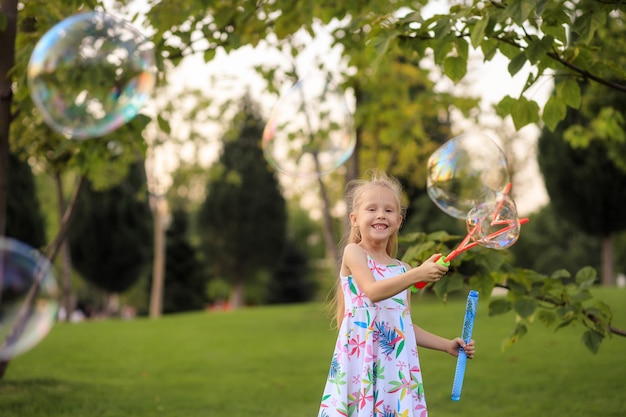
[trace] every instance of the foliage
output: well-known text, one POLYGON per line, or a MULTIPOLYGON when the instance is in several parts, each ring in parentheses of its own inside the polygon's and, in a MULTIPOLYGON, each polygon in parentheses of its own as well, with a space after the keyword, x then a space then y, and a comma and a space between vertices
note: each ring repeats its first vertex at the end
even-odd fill
MULTIPOLYGON (((614 81, 626 79, 623 53, 624 39, 623 4, 619 1, 598 2, 594 1, 566 2, 554 0, 517 0, 506 2, 476 1, 454 2, 447 13, 426 17, 416 12, 410 12, 399 18, 389 17, 379 30, 372 30, 372 42, 381 45, 397 43, 406 51, 413 51, 421 57, 429 56, 451 81, 458 83, 465 77, 472 50, 480 51, 485 61, 491 61, 497 54, 509 59, 508 71, 512 76, 528 65, 531 69, 521 94, 517 97, 504 96, 495 107, 501 117, 511 116, 516 128, 543 121, 548 128, 553 129, 565 116, 567 108, 579 108, 581 93, 578 81, 583 79, 604 85, 622 93, 626 92, 626 84, 614 81), (555 88, 543 108, 534 100, 523 95, 529 88, 543 81, 547 76, 555 79, 555 88)), ((623 142, 625 124, 617 123, 609 140, 623 142)), ((623 166, 623 154, 611 156, 623 166)), ((597 115, 600 124, 603 115, 597 115)))
POLYGON ((577 146, 566 140, 568 131, 575 125, 582 126, 590 125, 597 114, 604 108, 611 107, 622 108, 626 103, 626 93, 614 97, 604 88, 585 91, 582 98, 585 102, 580 111, 570 109, 564 121, 552 132, 544 128, 538 142, 538 161, 550 199, 557 213, 588 234, 603 237, 626 229, 626 218, 623 214, 623 209, 626 205, 626 172, 614 164, 605 142, 598 137, 603 132, 593 129, 585 146, 577 146))
POLYGON ((36 192, 34 178, 30 167, 27 162, 21 160, 13 154, 9 152, 9 169, 7 197, 6 229, 5 235, 21 241, 37 249, 42 249, 45 244, 45 230, 43 217, 40 208, 40 204, 36 192))
POLYGON ((119 293, 123 292, 132 286, 146 270, 151 259, 153 234, 152 229, 152 215, 149 205, 144 168, 142 163, 137 163, 132 168, 126 180, 119 185, 103 191, 97 191, 89 182, 83 190, 76 204, 75 216, 68 231, 71 256, 75 267, 87 281, 108 292, 119 293))
POLYGON ((569 270, 576 271, 586 266, 600 268, 600 240, 596 237, 587 234, 580 229, 563 218, 553 205, 549 204, 538 211, 530 215, 531 221, 524 225, 518 240, 510 250, 514 259, 514 265, 521 268, 534 270, 543 274, 551 274, 556 268, 565 268, 569 270))
MULTIPOLYGON (((595 268, 583 267, 574 275, 563 269, 558 269, 549 276, 530 270, 513 267, 510 260, 510 252, 476 248, 457 256, 447 275, 431 287, 440 298, 445 299, 468 286, 481 294, 481 302, 489 301, 489 315, 498 315, 512 311, 516 317, 514 327, 510 335, 505 341, 503 347, 507 348, 514 344, 527 333, 529 324, 537 319, 547 326, 557 329, 578 323, 585 328, 582 340, 589 350, 596 353, 603 340, 613 334, 626 335, 626 331, 615 328, 612 324, 613 317, 610 307, 593 296, 590 290, 597 278, 595 268), (505 299, 490 298, 495 287, 507 290, 505 299)), ((451 236, 444 232, 429 233, 413 233, 402 237, 403 241, 412 244, 403 257, 403 261, 414 264, 419 260, 428 258, 433 252, 449 253, 452 249, 445 246, 450 242, 459 241, 460 237, 451 236)))
POLYGON ((15 66, 12 71, 15 82, 15 90, 13 98, 13 117, 10 136, 12 150, 21 155, 27 155, 40 170, 45 170, 51 175, 60 172, 74 171, 86 176, 96 188, 103 189, 118 183, 127 175, 130 164, 144 159, 146 147, 142 137, 142 132, 150 119, 142 114, 114 132, 98 139, 77 141, 70 140, 51 130, 43 121, 39 113, 33 106, 27 82, 27 67, 30 56, 37 41, 54 25, 66 17, 81 10, 88 10, 100 7, 97 1, 74 1, 58 2, 35 1, 23 2, 18 15, 18 32, 16 42, 15 66))
POLYGON ((171 313, 204 309, 206 302, 205 292, 206 280, 202 265, 199 259, 198 250, 189 242, 188 229, 188 213, 179 209, 171 212, 172 218, 166 233, 166 255, 163 299, 163 313, 171 313))
POLYGON ((307 257, 304 251, 299 248, 298 242, 291 240, 287 242, 282 258, 277 262, 277 266, 272 279, 269 285, 268 298, 268 302, 276 304, 281 303, 294 303, 311 301, 315 298, 317 289, 317 284, 311 275, 307 257))
POLYGON ((233 303, 236 308, 242 301, 244 282, 252 280, 259 270, 272 270, 283 252, 286 236, 286 205, 274 173, 270 170, 263 157, 259 142, 264 124, 250 98, 243 98, 241 110, 231 122, 231 128, 224 138, 224 146, 218 163, 211 167, 214 175, 207 185, 206 198, 198 213, 198 225, 201 232, 202 246, 214 269, 212 274, 230 280, 235 290, 233 303))

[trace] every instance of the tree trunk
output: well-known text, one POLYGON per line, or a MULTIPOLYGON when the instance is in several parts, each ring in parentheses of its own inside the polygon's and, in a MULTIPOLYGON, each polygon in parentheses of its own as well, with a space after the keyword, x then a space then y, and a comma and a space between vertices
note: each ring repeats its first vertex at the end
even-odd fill
MULTIPOLYGON (((71 289, 71 258, 67 239, 63 239, 60 250, 61 254, 61 267, 62 299, 61 304, 65 310, 65 321, 69 322, 74 308, 71 289)), ((55 180, 57 188, 57 193, 60 224, 61 222, 66 209, 64 197, 63 185, 60 173, 55 173, 55 180)))
MULTIPOLYGON (((0 235, 4 236, 6 227, 6 214, 8 175, 9 149, 9 139, 10 125, 12 118, 11 111, 12 95, 12 80, 8 72, 13 68, 15 58, 14 54, 15 50, 15 43, 17 27, 17 0, 0 0, 0 12, 6 17, 6 28, 0 31, 0 235)), ((0 369, 0 379, 3 373, 3 369, 0 369)))
POLYGON ((613 252, 613 240, 611 235, 602 237, 602 254, 601 263, 602 273, 601 282, 602 286, 613 286, 614 284, 613 252))
POLYGON ((161 316, 163 307, 164 279, 165 263, 165 225, 166 203, 163 198, 156 196, 153 201, 154 221, 154 253, 152 285, 150 301, 150 318, 157 318, 161 316))
POLYGON ((229 299, 230 308, 234 309, 238 309, 244 305, 244 283, 242 278, 237 276, 235 284, 231 292, 230 301, 229 299))
MULTIPOLYGON (((9 150, 9 135, 11 119, 12 85, 11 78, 8 73, 14 65, 14 58, 17 18, 17 0, 1 0, 0 5, 0 12, 6 17, 6 28, 0 32, 0 235, 4 237, 6 228, 6 215, 8 176, 9 150)), ((0 361, 0 379, 2 379, 10 362, 8 361, 0 361)))

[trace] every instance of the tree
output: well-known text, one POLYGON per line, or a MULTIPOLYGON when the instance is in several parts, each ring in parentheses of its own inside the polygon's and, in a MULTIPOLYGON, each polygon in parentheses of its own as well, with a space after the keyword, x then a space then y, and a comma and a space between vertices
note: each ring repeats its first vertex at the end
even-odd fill
POLYGON ((315 298, 317 287, 317 283, 312 279, 309 268, 306 254, 299 246, 297 242, 292 240, 287 242, 283 256, 278 262, 276 270, 269 285, 268 298, 268 303, 294 303, 310 301, 315 298))
POLYGON ((551 203, 530 215, 531 221, 523 226, 519 239, 511 249, 514 259, 514 264, 519 267, 534 270, 544 274, 549 274, 560 268, 576 271, 586 266, 591 266, 595 268, 600 268, 600 252, 601 246, 597 237, 587 234, 576 225, 568 221, 551 203))
POLYGON ((199 261, 197 250, 189 241, 188 232, 188 213, 180 209, 174 209, 171 214, 172 218, 166 233, 166 252, 163 309, 163 313, 171 313, 203 309, 206 303, 205 288, 208 281, 203 273, 202 265, 199 261))
POLYGON ((35 248, 40 249, 46 244, 45 229, 38 199, 35 188, 34 179, 31 169, 27 162, 21 160, 15 155, 11 153, 9 156, 9 163, 8 190, 6 236, 15 238, 35 248))
POLYGON ((567 130, 573 125, 585 126, 590 125, 595 117, 607 107, 622 108, 626 103, 626 93, 614 96, 605 88, 592 88, 584 94, 581 110, 570 109, 564 121, 553 131, 544 128, 539 139, 539 149, 538 160, 554 211, 586 233, 602 238, 602 285, 614 285, 612 236, 617 233, 626 229, 626 218, 623 214, 623 208, 626 204, 626 172, 615 165, 609 154, 606 143, 597 137, 603 133, 595 131, 585 148, 577 148, 566 140, 567 130))
POLYGON ((272 273, 277 262, 282 256, 286 235, 286 205, 275 176, 264 159, 259 140, 265 125, 249 96, 242 100, 241 110, 232 120, 230 130, 224 135, 223 148, 218 163, 212 168, 213 175, 207 186, 206 198, 198 213, 198 222, 202 237, 204 251, 211 260, 215 277, 227 279, 234 285, 231 297, 231 307, 240 307, 244 301, 244 291, 245 283, 254 280, 256 274, 263 270, 272 273))
POLYGON ((137 163, 132 168, 126 180, 119 185, 103 191, 96 190, 89 182, 77 201, 75 217, 68 232, 71 254, 76 269, 81 273, 82 277, 99 288, 110 293, 121 293, 131 287, 145 272, 151 259, 152 239, 152 218, 148 200, 144 168, 142 163, 137 163))

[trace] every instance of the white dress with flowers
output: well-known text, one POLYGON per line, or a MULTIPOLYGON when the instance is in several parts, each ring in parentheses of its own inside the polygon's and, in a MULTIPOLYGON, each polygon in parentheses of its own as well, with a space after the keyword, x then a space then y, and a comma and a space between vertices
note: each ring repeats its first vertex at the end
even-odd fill
MULTIPOLYGON (((393 297, 374 303, 365 296, 351 276, 340 276, 346 308, 344 318, 340 327, 319 412, 318 417, 427 417, 427 412, 416 342, 414 334, 406 290, 393 297)), ((368 264, 376 280, 384 280, 406 272, 403 264, 381 265, 368 256, 368 264)))

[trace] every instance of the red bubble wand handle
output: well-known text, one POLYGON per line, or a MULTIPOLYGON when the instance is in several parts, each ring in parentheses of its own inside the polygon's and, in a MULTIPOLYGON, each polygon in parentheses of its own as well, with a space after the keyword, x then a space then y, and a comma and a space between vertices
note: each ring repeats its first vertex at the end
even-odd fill
MULTIPOLYGON (((439 257, 434 261, 441 265, 448 267, 450 266, 450 261, 452 260, 461 253, 480 244, 477 240, 472 240, 472 233, 468 233, 466 236, 456 248, 445 257, 439 257)), ((507 226, 487 236, 485 240, 493 239, 502 234, 506 233, 512 229, 512 226, 507 226)), ((431 282, 422 281, 411 287, 411 292, 417 292, 417 290, 423 288, 431 282)), ((530 219, 524 218, 520 220, 520 225, 527 223, 530 219)))
MULTIPOLYGON (((488 242, 508 232, 515 226, 511 225, 509 221, 505 220, 498 220, 498 216, 504 205, 504 198, 498 204, 493 211, 493 218, 490 224, 492 225, 506 225, 505 227, 493 232, 480 240, 476 240, 473 235, 478 227, 478 223, 474 226, 456 248, 444 258, 440 256, 434 261, 439 264, 448 267, 453 259, 461 253, 478 245, 482 242, 488 242)), ((429 282, 423 281, 411 287, 411 292, 417 292, 417 290, 423 288, 429 284, 429 282)), ((520 226, 528 222, 529 218, 523 218, 518 221, 520 226)), ((510 183, 505 189, 504 194, 508 194, 512 185, 510 183)))

